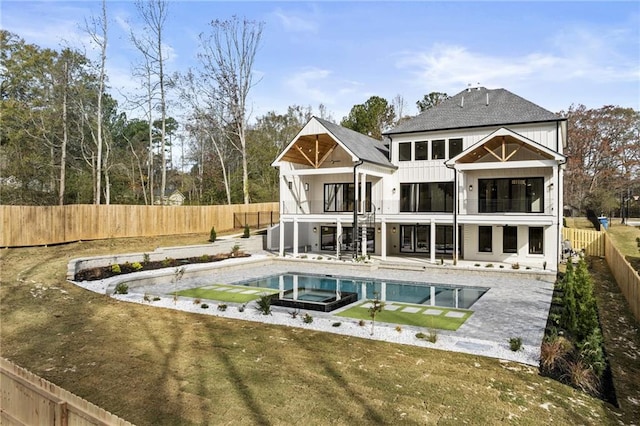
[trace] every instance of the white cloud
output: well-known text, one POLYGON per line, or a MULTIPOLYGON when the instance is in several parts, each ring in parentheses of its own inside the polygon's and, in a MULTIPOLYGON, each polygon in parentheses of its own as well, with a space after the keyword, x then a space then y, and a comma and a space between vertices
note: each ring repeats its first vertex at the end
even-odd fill
POLYGON ((296 14, 292 12, 283 10, 279 8, 272 13, 282 25, 285 31, 292 32, 303 32, 315 34, 318 32, 318 19, 312 14, 308 16, 304 16, 303 14, 296 14))

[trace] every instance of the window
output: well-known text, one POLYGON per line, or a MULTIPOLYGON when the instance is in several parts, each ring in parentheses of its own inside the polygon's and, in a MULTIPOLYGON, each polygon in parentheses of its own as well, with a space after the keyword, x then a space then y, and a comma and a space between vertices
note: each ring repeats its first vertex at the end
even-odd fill
MULTIPOLYGON (((321 226, 321 250, 326 250, 335 251, 337 247, 338 242, 340 242, 341 251, 350 251, 354 250, 353 227, 343 227, 341 236, 337 235, 337 227, 333 226, 321 226)), ((375 249, 375 228, 371 227, 367 227, 366 233, 367 243, 367 252, 372 253, 375 249)), ((361 235, 358 236, 362 242, 361 235)))
MULTIPOLYGON (((353 183, 333 183, 324 185, 324 212, 346 212, 353 211, 354 191, 354 187, 353 183)), ((367 211, 371 211, 371 182, 366 182, 366 207, 367 211)), ((361 199, 361 195, 359 193, 359 199, 361 199)))
POLYGON ((479 230, 478 249, 479 252, 484 252, 488 253, 492 252, 492 238, 493 228, 490 226, 479 226, 479 230))
POLYGON ((529 227, 529 254, 544 254, 543 245, 543 238, 544 233, 542 227, 529 227))
POLYGON ((445 157, 445 140, 433 140, 432 143, 432 159, 435 160, 440 159, 444 159, 445 157))
POLYGON ((400 228, 400 252, 430 253, 430 225, 402 225, 400 228))
POLYGON ((411 142, 406 142, 404 143, 399 143, 399 161, 411 161, 411 142))
POLYGON ((415 142, 415 159, 416 161, 423 160, 427 160, 428 158, 428 142, 426 141, 418 141, 420 142, 415 142))
POLYGON ((544 213, 544 199, 543 194, 544 182, 544 178, 540 177, 533 178, 517 178, 483 179, 479 180, 479 189, 478 212, 483 213, 506 212, 525 213, 544 213))
POLYGON ((460 137, 456 139, 449 139, 449 158, 452 158, 456 156, 462 152, 463 148, 463 141, 460 137))
POLYGON ((518 228, 515 226, 503 226, 503 253, 517 253, 517 234, 518 228))
POLYGON ((400 212, 453 212, 453 182, 433 182, 431 183, 408 183, 400 185, 400 212))

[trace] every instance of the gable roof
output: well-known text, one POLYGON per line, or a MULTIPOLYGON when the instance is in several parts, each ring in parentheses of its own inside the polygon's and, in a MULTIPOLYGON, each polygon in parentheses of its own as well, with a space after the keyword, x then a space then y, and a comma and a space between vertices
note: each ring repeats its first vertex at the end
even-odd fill
POLYGON ((506 128, 500 128, 485 137, 454 157, 444 162, 448 167, 461 163, 472 163, 478 161, 486 162, 483 159, 484 156, 493 162, 507 162, 513 157, 515 161, 519 160, 516 154, 523 148, 531 154, 538 155, 543 158, 550 159, 562 163, 566 160, 566 156, 558 153, 534 141, 506 128))
POLYGON ((384 134, 393 134, 452 129, 540 122, 561 121, 565 119, 531 102, 504 89, 487 89, 483 87, 467 89, 416 116, 384 134))
POLYGON ((380 141, 320 118, 313 116, 291 142, 286 146, 273 163, 274 164, 282 160, 298 141, 302 140, 309 132, 304 130, 311 127, 316 123, 326 130, 326 134, 350 154, 359 160, 391 168, 395 168, 388 159, 389 152, 387 147, 380 141))

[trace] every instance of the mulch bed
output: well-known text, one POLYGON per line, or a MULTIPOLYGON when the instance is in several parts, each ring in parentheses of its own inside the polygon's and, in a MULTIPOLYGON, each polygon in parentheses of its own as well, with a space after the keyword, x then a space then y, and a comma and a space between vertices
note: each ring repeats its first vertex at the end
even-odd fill
POLYGON ((202 255, 204 256, 176 259, 169 258, 159 261, 153 261, 141 262, 136 266, 136 262, 119 264, 120 271, 114 270, 113 265, 84 269, 75 274, 74 281, 87 281, 100 280, 119 275, 136 272, 183 266, 188 264, 207 263, 222 261, 231 258, 248 257, 251 255, 241 252, 236 254, 223 253, 214 255, 202 255))

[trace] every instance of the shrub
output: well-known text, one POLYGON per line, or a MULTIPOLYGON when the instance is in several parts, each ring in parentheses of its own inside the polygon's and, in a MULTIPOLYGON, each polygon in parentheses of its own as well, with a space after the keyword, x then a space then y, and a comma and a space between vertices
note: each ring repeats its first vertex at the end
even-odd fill
POLYGON ((375 319, 378 313, 384 309, 385 303, 379 299, 378 293, 374 291, 374 299, 370 301, 371 305, 368 309, 369 315, 371 317, 372 321, 371 335, 373 335, 374 331, 375 319))
POLYGON ((144 293, 143 300, 146 302, 150 302, 150 300, 151 300, 149 295, 146 293, 144 293))
POLYGON ((267 294, 263 294, 259 298, 256 302, 256 309, 261 313, 264 315, 271 315, 272 311, 271 310, 271 296, 267 294))
POLYGON ((200 256, 199 261, 203 263, 206 263, 211 261, 211 256, 207 254, 202 254, 204 255, 200 256))
POLYGON ((417 332, 419 333, 416 333, 415 337, 419 339, 424 339, 428 336, 422 332, 417 332))
POLYGON ((489 263, 484 266, 487 268, 492 268, 495 266, 491 263, 489 263))
POLYGON ((431 343, 436 343, 438 336, 436 331, 434 330, 430 330, 428 335, 426 336, 426 340, 430 342, 431 343))
POLYGON ((560 364, 564 362, 566 357, 573 348, 571 342, 561 336, 552 336, 552 337, 543 341, 541 345, 540 365, 541 365, 543 371, 551 371, 561 366, 560 364))
POLYGON ((208 309, 209 307, 209 305, 205 303, 204 303, 199 306, 203 309, 208 309))
POLYGON ((227 307, 227 305, 225 304, 219 304, 217 308, 220 311, 226 311, 227 307))
POLYGON ((475 267, 479 267, 482 266, 478 263, 475 263, 474 265, 475 267))
POLYGON ((599 384, 599 379, 594 373, 592 369, 587 366, 580 359, 569 363, 568 364, 567 372, 564 378, 568 380, 575 387, 585 392, 586 392, 596 396, 599 384))
POLYGON ((516 270, 520 269, 520 267, 519 263, 515 262, 517 263, 513 263, 511 266, 512 269, 516 270))
POLYGON ((112 273, 116 274, 120 274, 121 272, 121 268, 119 264, 115 264, 111 266, 111 269, 112 273))
POLYGON ((128 294, 128 285, 124 283, 120 283, 116 285, 115 289, 114 294, 128 294))
POLYGON ((143 256, 143 263, 147 264, 148 263, 150 262, 150 255, 148 253, 144 253, 143 256))
POLYGON ((133 262, 131 265, 134 271, 138 271, 142 269, 143 269, 143 267, 141 263, 137 262, 133 262))
POLYGON ((209 242, 215 242, 217 237, 217 234, 215 230, 215 227, 212 227, 210 231, 209 242))
POLYGON ((240 312, 244 312, 245 308, 246 308, 246 304, 240 304, 242 305, 238 306, 238 311, 240 312))
POLYGON ((365 326, 366 322, 362 319, 360 321, 359 319, 358 325, 362 327, 365 326))
POLYGON ((250 229, 248 224, 245 224, 243 233, 242 238, 249 238, 250 236, 250 229))
POLYGON ((152 300, 154 301, 158 301, 162 299, 158 296, 154 296, 152 300))
POLYGON ((197 305, 201 303, 201 299, 197 298, 193 300, 193 303, 197 305))
POLYGON ((604 371, 606 366, 606 362, 603 349, 603 338, 600 329, 596 326, 583 342, 579 342, 577 345, 579 353, 580 360, 582 360, 586 366, 591 368, 596 376, 600 377, 604 371))
POLYGON ((313 322, 313 318, 310 314, 306 313, 305 314, 303 317, 303 321, 305 324, 309 324, 313 322))
POLYGON ((299 314, 299 310, 295 310, 293 311, 289 311, 290 316, 294 319, 296 319, 299 314))
POLYGON ((402 327, 400 325, 396 325, 395 330, 399 333, 403 332, 402 331, 402 327))
POLYGON ((230 253, 232 257, 237 257, 240 252, 240 246, 236 244, 236 245, 233 246, 230 253))
POLYGON ((332 322, 332 327, 339 327, 341 326, 341 322, 334 322, 333 324, 332 322))
POLYGON ((513 337, 509 339, 509 342, 510 350, 516 352, 522 349, 522 339, 519 337, 513 337))

